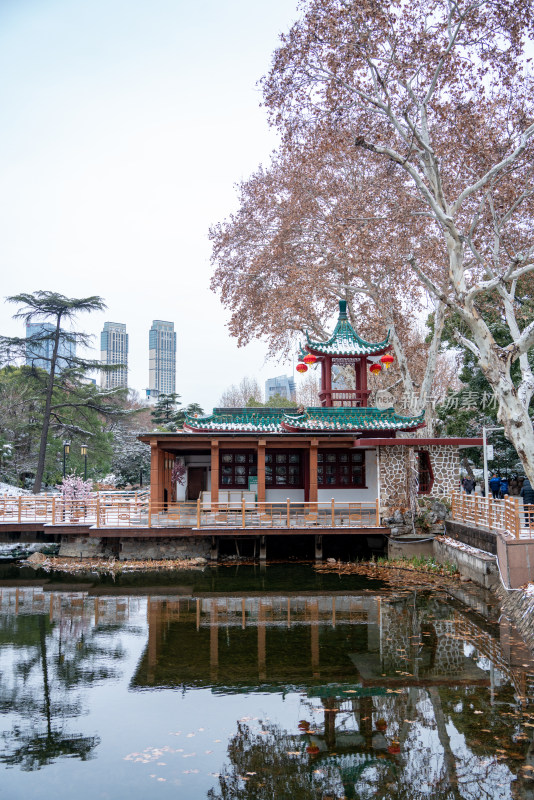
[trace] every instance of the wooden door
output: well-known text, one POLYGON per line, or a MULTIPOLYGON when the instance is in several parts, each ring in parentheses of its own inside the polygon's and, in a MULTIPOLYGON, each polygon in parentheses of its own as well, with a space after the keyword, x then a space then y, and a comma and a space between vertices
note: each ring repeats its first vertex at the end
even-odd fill
POLYGON ((206 467, 189 467, 188 472, 187 495, 187 500, 196 501, 202 491, 206 489, 206 467))

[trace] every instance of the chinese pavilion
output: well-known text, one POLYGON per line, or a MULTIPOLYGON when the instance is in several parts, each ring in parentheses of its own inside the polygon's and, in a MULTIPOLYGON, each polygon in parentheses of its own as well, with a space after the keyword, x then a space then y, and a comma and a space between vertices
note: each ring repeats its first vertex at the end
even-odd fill
POLYGON ((333 499, 343 501, 379 501, 382 507, 406 498, 408 474, 414 463, 419 473, 419 493, 447 496, 459 483, 459 447, 479 444, 478 439, 425 439, 414 435, 424 424, 424 412, 418 416, 401 416, 392 408, 369 407, 368 370, 380 371, 383 363, 391 362, 389 335, 381 342, 371 343, 362 339, 349 322, 344 301, 340 301, 338 320, 331 337, 325 342, 314 341, 308 335, 301 352, 303 362, 316 363, 321 371, 320 406, 295 409, 258 408, 216 408, 211 415, 187 417, 182 430, 171 432, 152 431, 138 437, 151 445, 151 499, 156 502, 195 500, 206 491, 214 504, 219 502, 222 493, 254 490, 258 502, 294 501, 315 502, 333 499), (354 369, 354 388, 333 389, 333 367, 348 365, 354 369), (185 485, 172 485, 172 469, 177 457, 186 469, 185 485))

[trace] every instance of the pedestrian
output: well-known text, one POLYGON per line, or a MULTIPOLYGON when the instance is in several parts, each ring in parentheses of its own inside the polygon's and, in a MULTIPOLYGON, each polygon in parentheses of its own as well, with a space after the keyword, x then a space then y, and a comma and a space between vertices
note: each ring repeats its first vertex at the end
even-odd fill
POLYGON ((469 496, 473 490, 475 486, 475 484, 474 480, 469 477, 465 477, 463 485, 464 485, 464 489, 469 496))
POLYGON ((525 516, 525 520, 529 528, 534 527, 534 491, 528 478, 525 477, 521 491, 521 495, 523 498, 523 506, 530 506, 529 511, 525 516))
POLYGON ((512 496, 519 496, 520 491, 519 480, 517 474, 512 474, 509 483, 509 494, 512 496))
POLYGON ((489 482, 489 487, 492 493, 493 499, 499 499, 500 495, 500 490, 501 480, 494 472, 489 482))
POLYGON ((508 481, 506 477, 502 477, 500 483, 500 495, 501 499, 505 497, 505 496, 509 494, 509 488, 508 481))

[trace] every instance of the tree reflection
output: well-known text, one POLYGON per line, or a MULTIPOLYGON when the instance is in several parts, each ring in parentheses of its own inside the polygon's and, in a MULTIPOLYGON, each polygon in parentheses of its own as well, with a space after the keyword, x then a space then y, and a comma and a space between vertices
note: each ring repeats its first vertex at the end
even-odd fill
POLYGON ((11 730, 3 731, 0 752, 0 762, 10 767, 17 766, 26 771, 38 769, 63 757, 73 757, 84 761, 93 757, 93 751, 99 743, 99 737, 70 731, 69 720, 79 717, 84 713, 83 704, 76 690, 85 685, 117 676, 118 670, 114 663, 119 661, 123 653, 122 648, 100 640, 103 632, 90 627, 87 620, 77 622, 78 628, 73 637, 69 629, 66 636, 62 625, 72 628, 73 618, 62 619, 59 623, 52 623, 42 614, 5 618, 5 623, 0 633, 0 643, 10 646, 13 663, 10 680, 2 680, 0 686, 0 709, 12 718, 11 730))
POLYGON ((315 767, 313 760, 306 752, 302 736, 293 735, 274 724, 265 724, 260 732, 253 732, 247 724, 238 723, 237 731, 230 741, 228 749, 230 764, 219 778, 219 788, 208 791, 208 800, 272 800, 276 798, 294 798, 300 800, 333 800, 343 797, 343 788, 337 771, 328 766, 315 767))

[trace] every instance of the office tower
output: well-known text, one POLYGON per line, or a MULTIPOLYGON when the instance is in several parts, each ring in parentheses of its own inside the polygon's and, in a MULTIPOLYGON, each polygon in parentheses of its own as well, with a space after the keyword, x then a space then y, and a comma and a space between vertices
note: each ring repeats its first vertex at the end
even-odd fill
POLYGON ((176 389, 176 335, 173 322, 158 320, 154 320, 149 333, 149 387, 147 391, 147 397, 157 400, 160 394, 166 395, 175 393, 176 389))
MULTIPOLYGON (((26 326, 26 339, 38 335, 44 338, 40 341, 26 344, 26 365, 33 366, 49 371, 54 348, 54 335, 56 330, 56 326, 50 323, 28 323, 26 326)), ((67 359, 76 357, 76 346, 74 342, 65 341, 64 338, 60 338, 58 350, 58 356, 56 364, 56 372, 60 372, 70 365, 67 359)))
POLYGON ((102 371, 100 381, 101 387, 106 389, 117 388, 127 388, 128 382, 128 335, 126 332, 126 325, 122 323, 109 322, 105 322, 100 339, 100 349, 101 353, 100 358, 102 364, 109 365, 121 364, 125 366, 109 371, 102 371))
POLYGON ((282 375, 266 380, 265 385, 265 402, 267 403, 273 396, 278 394, 288 400, 295 400, 296 396, 296 386, 295 381, 293 378, 286 375, 282 375))

